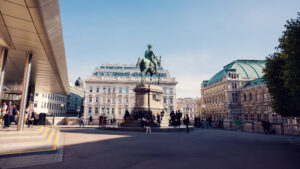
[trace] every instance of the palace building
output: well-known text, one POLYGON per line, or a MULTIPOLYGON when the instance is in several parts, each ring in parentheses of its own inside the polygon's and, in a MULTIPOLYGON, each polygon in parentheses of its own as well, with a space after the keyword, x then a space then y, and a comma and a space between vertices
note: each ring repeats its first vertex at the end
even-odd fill
MULTIPOLYGON (((236 60, 224 66, 223 69, 216 74, 209 80, 203 81, 201 86, 202 108, 202 115, 207 116, 211 116, 214 120, 221 116, 225 119, 229 119, 233 120, 244 117, 242 115, 243 111, 249 112, 245 105, 242 105, 245 103, 243 99, 240 99, 244 97, 244 93, 247 93, 248 89, 254 82, 263 77, 263 70, 265 66, 265 61, 261 60, 236 60)), ((264 90, 261 87, 256 90, 264 90)), ((248 98, 251 96, 246 94, 248 98)), ((266 108, 262 110, 267 111, 266 108)), ((264 92, 267 93, 267 91, 264 92)))
MULTIPOLYGON (((137 84, 141 83, 141 80, 139 70, 134 65, 108 64, 104 64, 95 69, 90 77, 87 77, 85 81, 86 85, 85 97, 84 104, 84 112, 85 118, 91 117, 98 118, 102 114, 106 114, 110 118, 115 118, 119 121, 122 120, 126 110, 131 112, 135 104, 135 94, 133 90, 137 84)), ((163 69, 164 68, 159 68, 159 73, 161 74, 159 87, 160 85, 163 89, 163 93, 164 109, 168 113, 176 109, 176 87, 177 83, 174 77, 171 77, 168 71, 163 69)), ((158 79, 157 77, 153 77, 153 84, 157 83, 158 79)), ((149 82, 149 77, 146 77, 146 83, 149 82)))

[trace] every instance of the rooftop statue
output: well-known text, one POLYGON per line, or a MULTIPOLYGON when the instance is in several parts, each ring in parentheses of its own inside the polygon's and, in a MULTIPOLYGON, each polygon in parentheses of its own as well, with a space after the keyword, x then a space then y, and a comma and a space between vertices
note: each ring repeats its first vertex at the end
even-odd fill
POLYGON ((154 52, 152 50, 152 45, 150 44, 148 44, 148 48, 145 52, 145 57, 139 57, 138 60, 137 65, 136 65, 139 70, 140 68, 141 84, 145 84, 145 76, 148 72, 150 75, 150 83, 152 83, 152 76, 155 75, 158 77, 158 84, 160 81, 160 74, 158 73, 158 69, 161 65, 161 56, 155 56, 154 52))

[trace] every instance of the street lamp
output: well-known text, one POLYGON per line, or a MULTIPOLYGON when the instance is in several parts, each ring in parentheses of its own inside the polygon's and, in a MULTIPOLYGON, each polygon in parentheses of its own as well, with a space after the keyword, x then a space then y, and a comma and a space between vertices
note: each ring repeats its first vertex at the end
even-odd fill
POLYGON ((62 110, 64 106, 64 104, 59 105, 61 106, 61 116, 62 114, 62 110))

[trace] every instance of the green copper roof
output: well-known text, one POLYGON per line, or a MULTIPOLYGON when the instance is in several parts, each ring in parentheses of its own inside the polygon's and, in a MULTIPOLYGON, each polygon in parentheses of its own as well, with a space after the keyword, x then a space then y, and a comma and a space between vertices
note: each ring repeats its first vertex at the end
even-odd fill
POLYGON ((253 80, 246 83, 243 87, 244 88, 246 88, 258 85, 264 84, 264 79, 263 78, 260 78, 253 80))
POLYGON ((231 72, 238 74, 239 78, 244 79, 254 79, 261 78, 263 75, 263 69, 265 66, 265 61, 263 60, 236 60, 224 66, 223 69, 213 76, 211 79, 204 83, 203 82, 204 86, 210 85, 220 81, 224 78, 224 74, 228 74, 231 72))

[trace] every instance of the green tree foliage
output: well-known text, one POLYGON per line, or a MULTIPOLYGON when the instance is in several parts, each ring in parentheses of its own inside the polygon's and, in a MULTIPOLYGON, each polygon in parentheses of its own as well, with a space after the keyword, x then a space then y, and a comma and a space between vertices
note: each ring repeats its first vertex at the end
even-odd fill
POLYGON ((300 116, 300 13, 298 13, 298 17, 296 19, 292 19, 288 20, 285 26, 285 30, 282 36, 279 40, 279 44, 277 48, 277 52, 270 55, 266 58, 266 66, 264 70, 265 73, 264 78, 266 82, 267 86, 272 97, 272 106, 275 112, 280 114, 285 117, 289 116, 290 117, 300 116))

